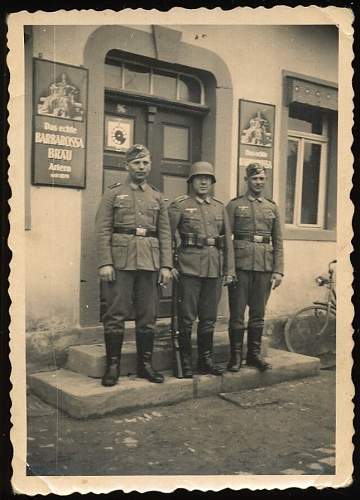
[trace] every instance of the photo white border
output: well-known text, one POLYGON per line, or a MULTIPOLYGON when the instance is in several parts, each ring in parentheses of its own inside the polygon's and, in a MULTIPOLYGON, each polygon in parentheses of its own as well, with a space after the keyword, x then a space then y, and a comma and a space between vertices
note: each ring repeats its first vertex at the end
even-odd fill
POLYGON ((346 486, 351 483, 352 470, 353 403, 354 388, 351 378, 352 323, 353 318, 352 293, 352 267, 350 262, 353 206, 349 196, 352 185, 353 157, 351 153, 353 116, 352 60, 353 56, 353 15, 350 9, 335 7, 290 7, 278 6, 270 9, 241 7, 225 12, 218 8, 211 10, 203 8, 191 10, 176 7, 165 13, 154 10, 128 9, 118 12, 107 10, 100 12, 81 10, 30 13, 22 12, 11 14, 8 18, 8 45, 10 50, 7 60, 10 72, 9 130, 8 139, 10 150, 9 161, 10 165, 9 178, 12 194, 9 202, 11 207, 9 244, 12 254, 9 292, 12 302, 10 310, 11 317, 10 332, 12 399, 11 418, 12 422, 11 439, 14 449, 12 486, 17 493, 36 494, 46 494, 50 492, 64 495, 76 492, 106 493, 116 490, 145 492, 150 490, 169 492, 179 488, 219 491, 224 488, 240 489, 305 488, 312 486, 317 488, 346 486), (58 25, 147 24, 166 24, 263 25, 337 24, 339 28, 339 111, 338 182, 338 236, 337 243, 338 275, 337 289, 338 305, 337 330, 341 339, 337 344, 336 396, 337 400, 336 435, 336 475, 268 476, 232 476, 228 475, 204 476, 26 476, 26 386, 24 382, 25 368, 25 250, 24 173, 21 166, 25 164, 24 151, 24 44, 23 25, 58 25))

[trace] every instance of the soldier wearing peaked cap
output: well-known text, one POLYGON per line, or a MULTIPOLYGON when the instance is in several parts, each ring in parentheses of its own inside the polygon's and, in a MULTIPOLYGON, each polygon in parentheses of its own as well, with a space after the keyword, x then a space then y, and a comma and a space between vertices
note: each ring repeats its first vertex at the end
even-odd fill
POLYGON ((119 378, 121 349, 124 335, 124 322, 129 316, 133 298, 135 312, 137 356, 137 375, 159 384, 164 381, 164 377, 153 369, 152 356, 158 296, 157 282, 166 286, 171 278, 172 259, 171 248, 171 235, 168 214, 161 194, 146 182, 151 169, 151 160, 149 150, 144 146, 136 144, 126 152, 126 165, 128 176, 125 182, 113 185, 104 194, 96 216, 96 238, 98 258, 99 275, 104 284, 106 304, 106 310, 103 316, 106 356, 106 370, 101 382, 105 386, 114 386, 119 378))
POLYGON ((178 311, 179 327, 179 343, 184 377, 189 378, 193 376, 191 353, 191 334, 193 322, 199 317, 197 334, 198 354, 198 369, 200 373, 208 373, 221 376, 222 369, 213 363, 213 337, 222 280, 227 284, 232 281, 232 276, 235 272, 230 228, 225 208, 221 202, 210 196, 211 185, 216 182, 213 167, 210 163, 201 161, 193 164, 187 182, 192 185, 193 194, 181 196, 169 205, 169 215, 173 238, 177 240, 178 272, 173 271, 174 277, 179 279, 179 294, 180 298, 178 311))
POLYGON ((278 208, 274 202, 263 197, 262 194, 266 180, 265 170, 259 163, 251 163, 246 170, 247 194, 231 200, 227 206, 227 210, 233 235, 237 284, 229 287, 229 303, 230 311, 229 330, 230 348, 231 354, 228 366, 229 371, 237 371, 241 368, 244 331, 244 314, 247 305, 249 309, 247 359, 247 364, 257 367, 261 372, 272 367, 260 356, 261 342, 264 324, 265 307, 270 294, 271 288, 275 288, 280 285, 283 275, 283 245, 278 208))

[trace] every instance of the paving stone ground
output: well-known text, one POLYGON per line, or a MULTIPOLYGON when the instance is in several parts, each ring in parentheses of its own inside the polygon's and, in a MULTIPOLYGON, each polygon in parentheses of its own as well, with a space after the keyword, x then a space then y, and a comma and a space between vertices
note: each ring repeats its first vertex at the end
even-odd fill
MULTIPOLYGON (((74 419, 61 412, 51 411, 45 404, 41 415, 41 405, 36 404, 28 416, 28 475, 205 475, 227 474, 232 475, 335 474, 335 371, 328 370, 315 377, 281 383, 273 386, 243 392, 235 403, 217 396, 187 401, 174 405, 115 414, 83 420, 74 419)), ((31 394, 28 399, 30 406, 33 399, 31 394)))

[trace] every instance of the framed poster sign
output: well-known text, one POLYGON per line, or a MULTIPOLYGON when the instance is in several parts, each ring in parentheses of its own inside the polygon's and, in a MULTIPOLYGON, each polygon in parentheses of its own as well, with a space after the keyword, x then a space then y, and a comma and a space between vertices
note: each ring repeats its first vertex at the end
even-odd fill
POLYGON ((106 115, 105 118, 105 149, 111 151, 121 152, 125 152, 129 147, 133 145, 134 127, 134 119, 125 117, 106 115))
POLYGON ((239 135, 238 142, 239 146, 238 161, 238 180, 237 193, 238 195, 244 192, 246 188, 244 178, 246 175, 246 167, 251 163, 255 162, 263 165, 266 170, 267 176, 267 182, 264 194, 267 197, 272 197, 273 174, 273 156, 274 138, 275 116, 275 105, 239 99, 239 135))
POLYGON ((85 188, 86 117, 87 105, 87 91, 88 73, 87 69, 41 59, 33 58, 33 65, 34 70, 33 79, 33 137, 32 160, 32 183, 38 185, 42 185, 81 188, 85 188))

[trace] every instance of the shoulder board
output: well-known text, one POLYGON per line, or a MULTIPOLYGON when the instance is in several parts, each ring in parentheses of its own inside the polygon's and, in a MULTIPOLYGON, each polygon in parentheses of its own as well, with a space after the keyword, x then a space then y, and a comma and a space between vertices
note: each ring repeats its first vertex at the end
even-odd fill
POLYGON ((121 182, 117 182, 113 184, 107 187, 110 189, 112 189, 121 185, 121 182))
POLYGON ((222 205, 223 205, 223 202, 215 198, 212 198, 212 199, 222 205))
POLYGON ((153 190, 159 192, 159 189, 153 185, 152 184, 148 184, 153 190))
POLYGON ((231 199, 230 201, 235 201, 244 197, 244 195, 239 195, 241 196, 237 196, 231 199))
POLYGON ((191 198, 187 195, 182 195, 180 196, 176 198, 175 198, 173 202, 181 202, 185 200, 191 198))
POLYGON ((274 200, 267 198, 265 198, 266 200, 275 205, 276 204, 274 200))

